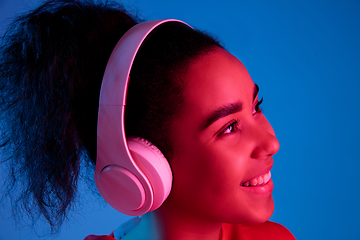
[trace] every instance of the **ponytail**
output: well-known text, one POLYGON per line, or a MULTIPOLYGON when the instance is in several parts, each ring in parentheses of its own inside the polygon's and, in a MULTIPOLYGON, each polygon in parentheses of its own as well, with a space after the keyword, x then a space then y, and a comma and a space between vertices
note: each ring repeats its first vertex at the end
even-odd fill
POLYGON ((50 0, 38 8, 18 18, 11 24, 3 37, 0 47, 0 133, 1 161, 7 163, 9 176, 6 180, 3 197, 10 197, 15 210, 25 209, 33 221, 41 214, 49 223, 53 232, 58 230, 74 200, 75 196, 81 161, 85 160, 92 164, 96 162, 96 136, 98 103, 101 81, 109 56, 120 37, 130 28, 136 24, 137 20, 126 12, 123 7, 115 3, 94 3, 89 1, 69 0, 50 0))

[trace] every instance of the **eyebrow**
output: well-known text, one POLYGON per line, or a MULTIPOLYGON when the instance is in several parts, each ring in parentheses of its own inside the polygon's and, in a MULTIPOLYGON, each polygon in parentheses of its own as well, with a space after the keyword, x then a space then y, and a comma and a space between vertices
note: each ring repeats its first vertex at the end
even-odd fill
POLYGON ((219 109, 216 110, 207 118, 202 126, 201 130, 204 130, 209 126, 218 120, 231 114, 238 112, 242 110, 242 104, 241 102, 237 102, 237 103, 230 104, 219 108, 219 109))
MULTIPOLYGON (((205 130, 205 129, 218 120, 231 114, 233 114, 241 111, 242 109, 242 103, 240 102, 236 102, 238 103, 234 103, 224 106, 223 106, 216 110, 211 114, 208 116, 204 122, 204 124, 202 124, 201 131, 205 130)), ((254 86, 253 97, 253 101, 254 101, 259 91, 259 87, 256 83, 254 86)))

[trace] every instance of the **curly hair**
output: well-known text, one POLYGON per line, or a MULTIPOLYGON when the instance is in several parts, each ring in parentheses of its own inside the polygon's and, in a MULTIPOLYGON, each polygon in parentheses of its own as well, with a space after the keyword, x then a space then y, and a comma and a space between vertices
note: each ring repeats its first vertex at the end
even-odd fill
POLYGON ((127 13, 121 5, 109 2, 98 4, 88 1, 69 0, 55 1, 47 2, 33 11, 16 19, 10 26, 2 39, 0 51, 0 81, 2 126, 1 133, 2 147, 7 149, 1 159, 11 160, 8 183, 5 194, 11 197, 10 190, 14 188, 23 189, 19 198, 13 200, 14 205, 25 209, 32 219, 36 219, 41 212, 53 230, 63 222, 75 196, 82 152, 85 148, 96 148, 97 107, 98 99, 102 77, 108 59, 119 38, 138 21, 127 13), (87 136, 95 140, 88 146, 84 140, 87 136))
MULTIPOLYGON (((41 215, 49 222, 52 232, 58 231, 75 199, 81 162, 94 166, 96 161, 96 133, 99 96, 102 78, 109 56, 120 37, 129 29, 142 20, 129 14, 120 4, 112 2, 94 2, 87 0, 50 0, 34 10, 17 18, 9 27, 1 40, 0 51, 0 144, 2 151, 2 161, 7 163, 8 176, 3 197, 10 197, 15 210, 25 209, 32 220, 37 220, 41 215), (21 194, 15 197, 14 188, 21 194)), ((146 39, 135 60, 131 74, 126 111, 126 134, 144 137, 156 144, 166 155, 171 155, 171 142, 168 138, 169 123, 174 115, 180 112, 182 100, 182 92, 181 75, 194 58, 221 46, 216 39, 200 31, 171 24, 166 24, 146 39)))

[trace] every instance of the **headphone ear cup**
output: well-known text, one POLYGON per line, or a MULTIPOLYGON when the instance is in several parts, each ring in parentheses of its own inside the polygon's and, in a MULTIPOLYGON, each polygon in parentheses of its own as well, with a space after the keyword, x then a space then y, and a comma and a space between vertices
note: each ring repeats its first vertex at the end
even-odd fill
POLYGON ((168 196, 170 192, 173 178, 171 169, 169 163, 165 157, 157 147, 145 139, 137 137, 132 137, 127 139, 128 148, 129 148, 131 155, 138 166, 146 177, 153 191, 153 203, 149 211, 157 209, 165 200, 168 196))
POLYGON ((150 184, 144 184, 144 179, 139 179, 138 176, 128 169, 118 165, 109 165, 102 170, 99 176, 97 185, 100 193, 107 202, 114 208, 119 211, 128 215, 136 216, 141 215, 147 212, 151 208, 152 204, 152 200, 148 193, 151 195, 152 191, 150 184))

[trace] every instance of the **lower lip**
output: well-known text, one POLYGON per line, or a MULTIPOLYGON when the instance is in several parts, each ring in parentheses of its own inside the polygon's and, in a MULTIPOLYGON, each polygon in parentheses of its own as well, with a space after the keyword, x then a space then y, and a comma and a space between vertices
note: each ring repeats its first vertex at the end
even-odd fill
POLYGON ((262 195, 267 195, 272 193, 273 189, 273 181, 270 179, 265 185, 252 187, 247 187, 241 186, 242 188, 243 189, 247 191, 262 195))

